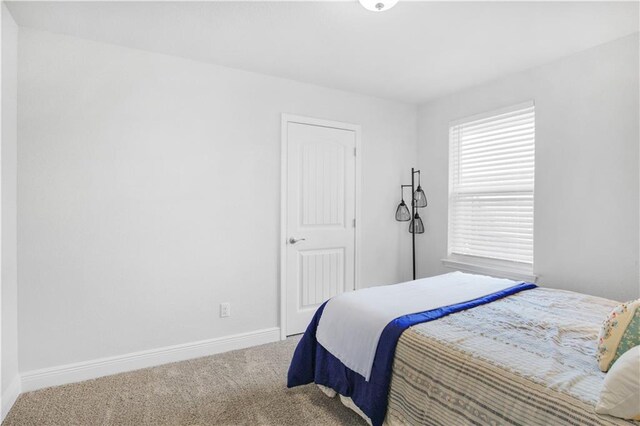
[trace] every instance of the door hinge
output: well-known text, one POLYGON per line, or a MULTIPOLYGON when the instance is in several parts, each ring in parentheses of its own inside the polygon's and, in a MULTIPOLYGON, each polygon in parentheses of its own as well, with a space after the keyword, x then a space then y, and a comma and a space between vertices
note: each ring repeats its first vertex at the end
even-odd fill
POLYGON ((353 154, 354 152, 354 156, 356 156, 356 149, 354 146, 353 154))
POLYGON ((357 226, 356 225, 356 220, 354 217, 353 222, 353 227, 357 226))

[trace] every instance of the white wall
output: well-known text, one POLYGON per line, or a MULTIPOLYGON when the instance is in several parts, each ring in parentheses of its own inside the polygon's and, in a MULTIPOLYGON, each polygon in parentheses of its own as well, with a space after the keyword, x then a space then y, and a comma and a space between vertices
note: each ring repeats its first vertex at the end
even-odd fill
POLYGON ((17 266, 16 221, 17 135, 17 47, 18 27, 3 2, 1 7, 2 31, 2 139, 0 147, 1 168, 1 248, 1 352, 1 371, 2 419, 19 393, 18 358, 17 266))
POLYGON ((440 262, 447 255, 448 133, 449 121, 533 99, 536 105, 536 156, 534 256, 534 269, 542 285, 578 291, 620 300, 640 297, 639 274, 639 163, 639 78, 638 33, 630 36, 524 72, 423 105, 419 111, 419 160, 423 175, 423 185, 431 203, 424 214, 427 231, 419 240, 420 276, 429 276, 448 271, 440 262))
POLYGON ((19 42, 19 128, 18 181, 20 306, 19 319, 21 371, 25 371, 278 326, 278 266, 280 190, 280 113, 285 112, 359 124, 363 130, 362 284, 367 286, 401 281, 410 277, 409 239, 405 229, 393 220, 400 182, 407 179, 416 153, 417 107, 182 59, 21 28, 19 42), (231 302, 232 318, 219 319, 219 303, 231 302))

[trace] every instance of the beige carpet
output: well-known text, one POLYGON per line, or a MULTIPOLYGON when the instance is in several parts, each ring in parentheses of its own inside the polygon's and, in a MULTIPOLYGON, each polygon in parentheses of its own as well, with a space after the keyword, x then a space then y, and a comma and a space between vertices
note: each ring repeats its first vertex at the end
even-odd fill
POLYGON ((340 403, 338 398, 327 398, 314 384, 292 389, 286 389, 286 372, 298 338, 291 338, 285 341, 193 360, 175 363, 58 387, 45 389, 21 395, 2 425, 238 425, 363 425, 367 423, 340 403))

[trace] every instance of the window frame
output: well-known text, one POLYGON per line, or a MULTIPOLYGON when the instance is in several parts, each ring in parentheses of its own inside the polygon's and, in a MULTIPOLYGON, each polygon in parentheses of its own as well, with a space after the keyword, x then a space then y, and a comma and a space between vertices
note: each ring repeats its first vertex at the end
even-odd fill
MULTIPOLYGON (((447 219, 447 257, 441 260, 444 266, 448 268, 463 271, 532 282, 536 282, 538 277, 534 274, 535 260, 533 255, 531 264, 527 263, 464 254, 452 253, 452 212, 453 176, 454 172, 451 166, 453 160, 451 156, 453 151, 452 146, 453 142, 452 131, 456 126, 505 114, 527 108, 534 108, 534 124, 536 116, 534 99, 524 102, 466 117, 448 122, 448 193, 447 206, 448 210, 447 219)), ((532 192, 534 210, 532 219, 535 223, 535 153, 534 156, 534 180, 532 192)), ((535 225, 532 234, 532 249, 535 254, 535 225)), ((535 123, 534 125, 534 153, 535 151, 535 123)))

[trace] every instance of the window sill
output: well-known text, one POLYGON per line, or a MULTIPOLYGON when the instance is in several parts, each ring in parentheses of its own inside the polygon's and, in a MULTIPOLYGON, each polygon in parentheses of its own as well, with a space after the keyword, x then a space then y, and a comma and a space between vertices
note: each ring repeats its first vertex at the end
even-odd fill
POLYGON ((479 262, 477 263, 464 259, 447 258, 441 260, 444 266, 448 268, 460 271, 491 276, 535 283, 538 277, 530 272, 496 265, 484 265, 479 262))

